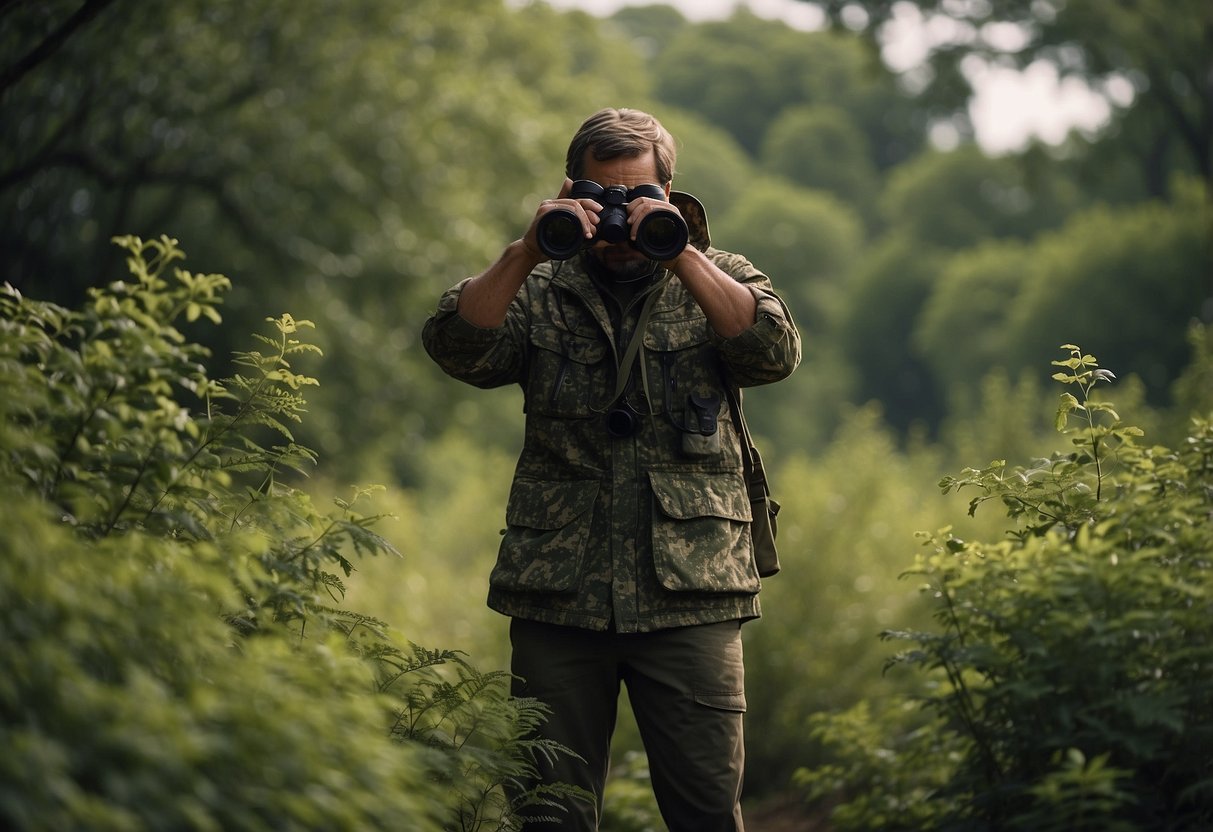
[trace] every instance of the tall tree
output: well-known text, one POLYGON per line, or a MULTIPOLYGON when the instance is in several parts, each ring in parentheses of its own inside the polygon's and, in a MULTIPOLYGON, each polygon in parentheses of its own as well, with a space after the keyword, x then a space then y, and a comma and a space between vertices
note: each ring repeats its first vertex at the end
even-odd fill
MULTIPOLYGON (((1099 91, 1113 77, 1129 81, 1135 91, 1132 108, 1149 114, 1151 147, 1139 160, 1143 166, 1166 163, 1165 146, 1176 139, 1184 146, 1188 165, 1207 182, 1213 182, 1213 5, 1205 0, 1135 0, 1129 3, 1100 0, 1001 0, 997 2, 958 2, 954 0, 804 0, 822 8, 838 23, 865 30, 874 43, 883 37, 887 26, 912 5, 928 22, 947 22, 953 36, 934 46, 929 57, 931 80, 925 91, 926 100, 946 110, 961 110, 972 92, 962 66, 968 57, 1023 68, 1038 60, 1049 61, 1063 75, 1079 76, 1099 91)), ((1169 181, 1165 172, 1148 177, 1161 189, 1169 181)))
MULTIPOLYGON (((202 262, 219 264, 236 283, 226 309, 236 332, 283 309, 321 322, 330 382, 317 398, 310 441, 337 463, 357 444, 369 456, 401 457, 445 417, 424 421, 425 406, 456 407, 459 402, 431 395, 436 377, 413 339, 440 288, 484 264, 530 217, 523 207, 551 194, 560 184, 564 146, 572 126, 602 102, 640 98, 640 71, 614 59, 620 48, 602 37, 592 17, 564 15, 542 6, 508 10, 499 0, 369 0, 354 6, 334 0, 263 0, 254 6, 196 0, 119 0, 63 40, 56 51, 17 78, 0 102, 0 250, 4 250, 3 278, 31 296, 70 302, 106 272, 113 234, 174 235, 202 262)), ((0 69, 12 70, 49 35, 65 26, 80 3, 19 3, 2 12, 0 69)), ((231 346, 215 343, 220 360, 231 346)))
MULTIPOLYGON (((3 53, 12 48, 20 50, 7 57, 0 69, 0 95, 22 78, 56 53, 63 44, 76 32, 87 25, 109 6, 113 4, 114 0, 86 0, 74 9, 62 14, 53 7, 65 5, 61 3, 40 3, 34 14, 14 17, 14 21, 5 30, 3 53)), ((15 9, 19 0, 6 0, 0 4, 0 20, 15 9)))
POLYGON ((1031 254, 1031 263, 1007 320, 1008 365, 1023 369, 1040 362, 1052 343, 1081 343, 1100 353, 1122 373, 1139 375, 1153 401, 1165 402, 1177 377, 1192 358, 1192 349, 1186 338, 1189 324, 1200 315, 1208 273, 1208 196, 1197 179, 1176 184, 1173 202, 1148 202, 1118 210, 1096 209, 1076 215, 1058 232, 1040 237, 1031 254))
POLYGON ((834 106, 804 106, 786 108, 770 127, 763 142, 761 158, 765 169, 772 174, 783 176, 804 187, 827 191, 854 207, 866 219, 871 220, 879 187, 875 165, 864 133, 856 122, 841 108, 834 106))
POLYGON ((879 202, 886 221, 919 241, 948 249, 959 249, 977 244, 989 237, 1029 237, 1041 231, 1059 225, 1081 198, 1065 175, 1054 166, 1051 176, 1032 176, 1028 167, 1012 159, 987 157, 975 146, 967 145, 950 152, 927 152, 892 171, 879 202))
POLYGON ((1076 214, 1059 230, 1041 235, 1029 244, 1011 240, 990 241, 952 256, 945 264, 918 319, 913 343, 930 365, 936 382, 951 392, 954 406, 962 393, 974 394, 973 383, 985 368, 998 367, 1017 373, 1047 360, 1055 344, 1074 338, 1116 359, 1118 372, 1138 375, 1152 400, 1163 403, 1191 355, 1185 339, 1187 324, 1199 314, 1202 297, 1202 202, 1204 198, 1196 178, 1177 188, 1176 204, 1149 202, 1113 209, 1101 206, 1076 214))
POLYGON ((833 106, 844 110, 866 135, 873 163, 882 170, 913 155, 923 145, 923 124, 906 95, 897 88, 890 73, 868 55, 860 41, 851 34, 798 31, 778 21, 764 20, 741 10, 728 21, 700 24, 680 29, 652 61, 654 94, 662 101, 693 111, 729 131, 748 152, 757 157, 769 127, 785 108, 796 105, 833 106))

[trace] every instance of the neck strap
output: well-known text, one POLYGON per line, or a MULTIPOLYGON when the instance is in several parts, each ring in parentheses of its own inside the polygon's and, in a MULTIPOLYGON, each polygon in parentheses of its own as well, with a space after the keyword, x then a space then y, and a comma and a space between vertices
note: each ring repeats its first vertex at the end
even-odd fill
MULTIPOLYGON (((648 292, 638 317, 635 328, 619 361, 617 369, 617 382, 615 390, 608 407, 620 399, 628 384, 636 357, 639 351, 658 296, 671 277, 671 273, 667 271, 663 276, 653 283, 648 292)), ((645 362, 640 363, 642 386, 646 400, 651 404, 645 362)))

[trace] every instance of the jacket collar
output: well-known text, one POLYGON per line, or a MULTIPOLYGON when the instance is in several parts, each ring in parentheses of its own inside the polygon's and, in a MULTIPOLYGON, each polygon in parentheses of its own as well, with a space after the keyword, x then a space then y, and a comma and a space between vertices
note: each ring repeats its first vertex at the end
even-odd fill
POLYGON ((679 210, 687 224, 690 244, 701 251, 705 250, 711 246, 706 210, 700 201, 691 194, 679 191, 671 190, 669 197, 670 202, 679 210))

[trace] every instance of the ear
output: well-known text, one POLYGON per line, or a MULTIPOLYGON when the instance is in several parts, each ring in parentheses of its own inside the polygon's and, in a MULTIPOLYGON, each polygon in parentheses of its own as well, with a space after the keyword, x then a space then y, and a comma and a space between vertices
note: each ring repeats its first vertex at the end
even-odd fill
POLYGON ((669 198, 672 187, 672 180, 665 182, 662 188, 665 195, 666 200, 669 201, 669 198))

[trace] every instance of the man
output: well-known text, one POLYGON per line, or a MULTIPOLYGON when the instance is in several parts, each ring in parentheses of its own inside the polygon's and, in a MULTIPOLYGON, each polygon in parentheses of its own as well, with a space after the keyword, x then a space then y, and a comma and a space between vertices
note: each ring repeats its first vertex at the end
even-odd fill
POLYGON ((490 268, 446 291, 424 330, 425 349, 448 374, 480 387, 519 383, 525 394, 526 434, 506 509, 507 527, 490 580, 489 606, 510 617, 515 694, 536 697, 552 709, 542 732, 580 755, 543 764, 545 781, 576 784, 594 795, 596 802, 574 801, 548 829, 597 829, 620 683, 625 682, 646 750, 658 805, 671 831, 741 830, 742 716, 745 709, 740 624, 760 614, 742 451, 730 404, 735 389, 777 381, 792 373, 800 359, 799 334, 767 277, 742 257, 711 248, 703 209, 694 198, 671 190, 675 156, 674 140, 653 116, 632 109, 605 109, 586 119, 570 143, 561 195, 540 205, 529 228, 490 268), (689 224, 689 242, 656 263, 635 247, 642 222, 669 211, 689 224), (611 198, 580 196, 586 179, 625 198, 627 237, 613 244, 598 238, 611 198), (554 260, 541 232, 559 217, 572 224, 586 246, 566 260, 554 260))

